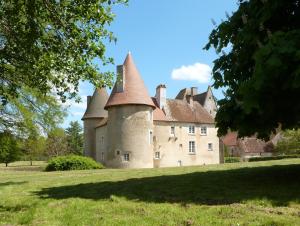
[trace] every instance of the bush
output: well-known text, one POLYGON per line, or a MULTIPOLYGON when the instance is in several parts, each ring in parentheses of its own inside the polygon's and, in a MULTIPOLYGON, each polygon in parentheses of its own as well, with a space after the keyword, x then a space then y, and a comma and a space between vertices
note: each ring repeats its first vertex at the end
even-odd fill
POLYGON ((67 155, 69 156, 65 156, 55 157, 49 160, 45 170, 48 171, 56 171, 75 170, 82 170, 95 169, 99 169, 104 168, 101 164, 96 162, 92 159, 88 157, 79 156, 73 155, 67 155))
POLYGON ((276 156, 260 157, 252 157, 248 159, 249 162, 260 161, 276 160, 291 158, 300 158, 300 155, 282 155, 280 156, 276 156))
POLYGON ((226 157, 224 158, 225 162, 226 163, 231 163, 240 162, 240 157, 226 157))

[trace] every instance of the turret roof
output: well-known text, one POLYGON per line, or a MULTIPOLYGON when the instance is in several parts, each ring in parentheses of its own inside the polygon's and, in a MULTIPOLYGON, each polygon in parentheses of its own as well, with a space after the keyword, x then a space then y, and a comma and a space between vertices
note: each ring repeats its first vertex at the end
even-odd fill
POLYGON ((106 109, 112 106, 123 105, 134 104, 143 105, 147 105, 156 108, 152 100, 149 95, 146 87, 135 65, 132 57, 129 52, 123 64, 124 68, 123 79, 124 84, 124 88, 122 92, 117 92, 117 81, 106 104, 105 109, 106 109))
POLYGON ((108 99, 108 94, 105 88, 96 88, 90 101, 88 104, 86 111, 82 119, 83 120, 91 118, 103 118, 108 117, 108 114, 104 107, 108 99))

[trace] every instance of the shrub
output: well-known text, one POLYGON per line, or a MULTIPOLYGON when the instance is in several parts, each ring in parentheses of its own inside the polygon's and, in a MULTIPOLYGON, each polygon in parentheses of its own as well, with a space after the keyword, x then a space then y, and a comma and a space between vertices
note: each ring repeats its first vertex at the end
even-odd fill
POLYGON ((96 162, 92 159, 88 157, 79 156, 73 155, 66 155, 68 156, 63 156, 55 157, 49 160, 45 170, 48 171, 56 171, 75 170, 80 170, 95 169, 99 169, 104 168, 101 164, 96 162))
POLYGON ((226 163, 231 163, 240 162, 240 157, 226 157, 224 158, 225 162, 226 163))
POLYGON ((252 157, 248 159, 249 162, 260 161, 276 160, 291 158, 300 158, 300 155, 279 155, 281 156, 276 156, 260 157, 252 157))

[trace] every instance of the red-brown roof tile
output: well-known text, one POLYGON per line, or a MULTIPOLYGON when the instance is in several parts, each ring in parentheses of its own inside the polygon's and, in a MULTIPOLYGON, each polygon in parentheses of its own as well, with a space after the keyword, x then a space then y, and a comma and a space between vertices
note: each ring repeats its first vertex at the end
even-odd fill
POLYGON ((152 107, 155 108, 155 105, 154 105, 152 100, 149 95, 144 83, 135 65, 132 57, 130 53, 129 53, 126 58, 123 64, 124 67, 125 77, 124 79, 125 83, 123 92, 117 92, 117 88, 116 83, 109 98, 105 107, 105 109, 107 109, 112 106, 123 105, 134 104, 143 105, 147 105, 152 107))

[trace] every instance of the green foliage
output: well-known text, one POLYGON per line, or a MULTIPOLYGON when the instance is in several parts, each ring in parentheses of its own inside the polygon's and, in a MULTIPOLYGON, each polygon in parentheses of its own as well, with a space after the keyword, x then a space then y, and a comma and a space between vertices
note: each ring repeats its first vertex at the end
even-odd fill
POLYGON ((9 96, 8 98, 9 102, 5 105, 0 105, 0 131, 4 131, 7 130, 16 132, 20 136, 24 137, 29 136, 33 133, 37 134, 40 132, 46 133, 58 124, 61 123, 66 115, 65 110, 53 95, 50 94, 46 95, 41 94, 37 89, 33 89, 23 86, 19 91, 18 97, 16 98, 9 96))
POLYGON ((78 121, 72 121, 71 120, 70 125, 66 130, 66 133, 68 145, 68 148, 69 152, 74 154, 81 155, 83 154, 83 133, 82 128, 78 121))
POLYGON ((22 149, 24 150, 25 154, 25 158, 31 162, 31 166, 33 162, 31 161, 44 159, 45 155, 46 140, 44 137, 40 136, 37 134, 30 134, 30 136, 23 140, 22 145, 22 149))
POLYGON ((300 155, 283 155, 279 156, 275 156, 261 157, 252 157, 248 159, 249 162, 262 161, 277 160, 285 159, 294 158, 300 158, 300 155))
POLYGON ((113 63, 113 59, 105 56, 105 44, 109 42, 115 42, 117 38, 107 29, 113 20, 115 15, 111 12, 111 6, 115 4, 123 4, 127 0, 91 0, 87 1, 65 0, 60 1, 50 0, 21 0, 17 1, 0 1, 0 82, 1 86, 0 91, 0 98, 3 105, 7 102, 9 96, 16 97, 18 94, 19 89, 25 85, 29 87, 38 89, 40 93, 49 94, 54 88, 64 101, 67 97, 66 93, 70 93, 70 97, 74 97, 78 89, 79 80, 88 80, 97 87, 105 85, 112 86, 112 72, 106 72, 100 73, 98 66, 93 62, 97 58, 104 65, 113 63))
POLYGON ((240 160, 241 162, 240 157, 224 157, 225 164, 226 163, 233 163, 240 162, 240 160))
POLYGON ((247 136, 257 133, 258 137, 268 139, 270 134, 280 125, 282 129, 300 127, 300 104, 299 100, 300 92, 300 22, 300 5, 298 0, 274 0, 270 1, 254 0, 240 0, 238 10, 225 21, 213 29, 205 49, 215 48, 220 57, 214 61, 213 74, 215 88, 226 87, 225 98, 218 101, 219 107, 216 118, 219 135, 225 135, 229 129, 239 132, 239 136, 247 136))
POLYGON ((96 162, 92 159, 88 157, 79 156, 75 155, 69 155, 65 156, 55 157, 51 159, 50 159, 46 168, 46 171, 56 171, 75 170, 81 170, 96 169, 100 169, 104 167, 101 164, 96 162))
POLYGON ((19 160, 21 156, 21 153, 19 148, 17 142, 16 138, 10 133, 8 132, 2 132, 4 133, 0 133, 0 163, 5 163, 7 167, 8 163, 10 163, 19 160))
POLYGON ((275 151, 280 154, 299 154, 300 156, 300 129, 296 130, 287 130, 283 132, 283 139, 278 142, 276 146, 275 151))
POLYGON ((68 150, 67 138, 65 132, 62 128, 55 128, 49 132, 46 140, 46 144, 45 151, 47 155, 47 156, 52 157, 63 155, 64 155, 70 152, 68 150))

